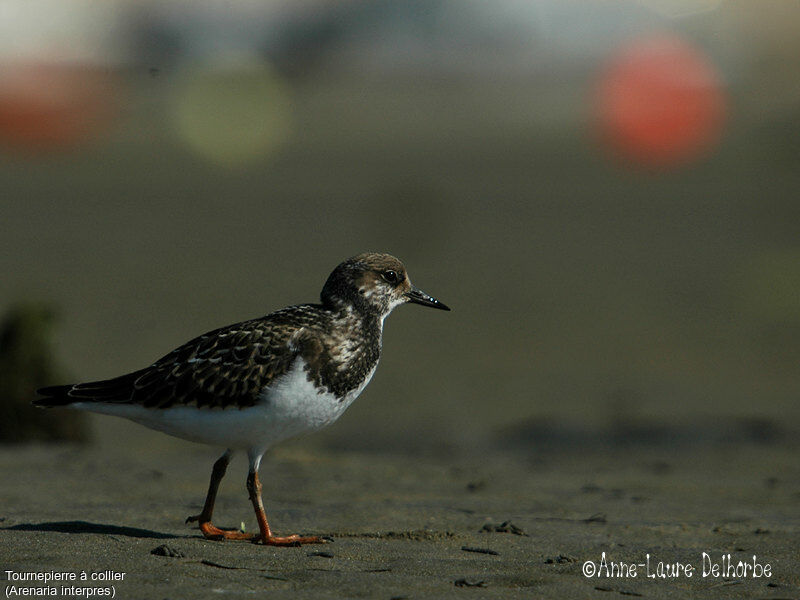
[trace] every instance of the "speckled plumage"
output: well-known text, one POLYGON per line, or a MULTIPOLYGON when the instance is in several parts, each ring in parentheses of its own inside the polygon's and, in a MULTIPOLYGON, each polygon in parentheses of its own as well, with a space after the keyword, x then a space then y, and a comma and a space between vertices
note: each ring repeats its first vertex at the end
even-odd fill
POLYGON ((328 279, 321 295, 322 303, 291 306, 261 317, 213 330, 187 342, 144 369, 111 379, 67 386, 54 386, 38 390, 45 398, 35 401, 40 406, 68 405, 76 402, 122 404, 137 404, 148 408, 161 409, 179 406, 192 406, 202 409, 244 408, 257 404, 261 394, 274 380, 286 374, 298 356, 304 359, 309 381, 339 398, 359 385, 374 369, 380 357, 383 319, 393 308, 387 295, 370 294, 371 288, 365 280, 365 272, 390 269, 404 274, 402 263, 390 255, 369 254, 356 256, 340 264, 328 279))
POLYGON ((319 304, 307 304, 288 307, 265 316, 214 330, 191 340, 144 369, 109 380, 41 389, 41 394, 74 402, 97 402, 138 404, 149 408, 162 409, 177 406, 194 406, 201 409, 245 408, 258 403, 261 392, 277 378, 286 374, 297 357, 302 357, 307 364, 308 379, 339 398, 358 385, 375 366, 380 356, 381 326, 374 316, 332 309, 319 304))

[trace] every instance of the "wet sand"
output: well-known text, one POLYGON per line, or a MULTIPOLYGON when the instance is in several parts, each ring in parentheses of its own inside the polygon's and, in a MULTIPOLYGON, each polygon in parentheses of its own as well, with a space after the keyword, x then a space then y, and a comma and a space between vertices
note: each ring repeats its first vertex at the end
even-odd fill
MULTIPOLYGON (((306 532, 333 536, 333 543, 290 548, 263 547, 244 542, 207 542, 183 518, 200 510, 215 453, 212 449, 178 441, 103 417, 100 441, 88 447, 35 445, 4 448, 0 456, 0 565, 4 581, 7 571, 124 572, 123 580, 113 582, 117 599, 141 599, 241 597, 300 598, 529 598, 533 597, 800 598, 800 472, 797 443, 790 439, 694 441, 673 445, 640 441, 629 445, 549 443, 535 448, 520 435, 504 434, 460 452, 404 454, 348 449, 311 438, 291 442, 268 454, 261 469, 266 508, 276 533, 306 532), (719 563, 722 555, 770 566, 772 577, 702 576, 704 551, 719 563), (609 562, 640 564, 650 555, 650 569, 638 567, 636 577, 583 576, 585 561, 599 562, 604 551, 609 562), (661 562, 691 564, 696 569, 692 577, 649 578, 661 562)), ((215 519, 220 526, 256 527, 244 487, 246 461, 240 456, 231 466, 220 490, 215 519)), ((111 583, 92 582, 84 584, 99 588, 111 583)))

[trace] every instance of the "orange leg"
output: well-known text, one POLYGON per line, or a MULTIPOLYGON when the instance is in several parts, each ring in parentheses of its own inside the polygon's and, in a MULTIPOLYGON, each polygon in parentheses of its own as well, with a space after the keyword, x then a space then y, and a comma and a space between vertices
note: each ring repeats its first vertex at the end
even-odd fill
POLYGON ((324 543, 329 540, 316 536, 300 536, 296 534, 287 536, 274 536, 269 526, 263 505, 261 493, 262 489, 257 470, 251 470, 248 475, 247 482, 247 487, 250 499, 253 505, 257 519, 260 531, 260 535, 252 539, 254 542, 268 545, 279 546, 298 546, 302 544, 317 543, 324 543))
POLYGON ((211 478, 207 495, 202 512, 198 515, 188 517, 185 523, 198 522, 200 530, 207 539, 221 540, 222 539, 253 539, 257 535, 250 533, 246 533, 236 530, 221 529, 213 525, 211 522, 214 506, 219 485, 226 472, 232 454, 229 449, 225 454, 216 461, 213 467, 211 478))

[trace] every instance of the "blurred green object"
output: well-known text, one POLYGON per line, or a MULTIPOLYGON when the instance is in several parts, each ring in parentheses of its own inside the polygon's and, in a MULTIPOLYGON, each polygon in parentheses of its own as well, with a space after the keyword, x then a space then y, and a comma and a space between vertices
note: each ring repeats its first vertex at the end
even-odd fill
POLYGON ((32 407, 31 402, 35 397, 37 387, 63 382, 64 377, 53 361, 51 349, 51 334, 56 315, 49 307, 35 303, 21 303, 8 310, 0 324, 0 443, 16 443, 30 441, 59 441, 86 442, 89 438, 89 427, 85 415, 71 411, 48 411, 32 407))

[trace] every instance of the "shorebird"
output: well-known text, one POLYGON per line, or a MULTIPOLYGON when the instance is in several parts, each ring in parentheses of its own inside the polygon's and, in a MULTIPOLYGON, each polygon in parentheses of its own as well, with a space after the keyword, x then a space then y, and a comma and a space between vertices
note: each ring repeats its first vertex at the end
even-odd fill
POLYGON ((268 523, 262 500, 262 488, 258 474, 262 456, 272 445, 296 435, 316 430, 336 421, 365 388, 375 372, 381 352, 384 319, 397 305, 412 303, 448 311, 449 307, 412 285, 402 262, 389 254, 365 253, 345 260, 333 270, 322 289, 320 303, 289 306, 265 316, 216 329, 187 342, 144 369, 107 380, 42 388, 34 404, 41 407, 65 407, 123 417, 179 438, 227 448, 214 465, 204 507, 198 515, 188 517, 186 522, 198 522, 202 534, 208 539, 248 539, 258 543, 281 546, 325 542, 321 536, 275 536, 268 523), (244 450, 250 459, 246 486, 259 526, 259 534, 218 528, 211 521, 218 488, 234 452, 244 450))

